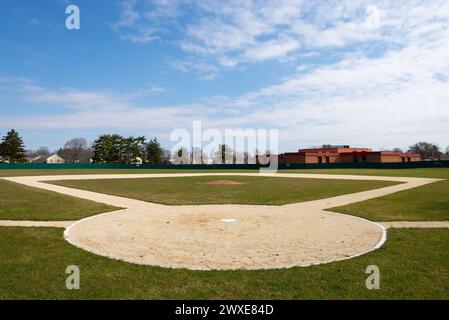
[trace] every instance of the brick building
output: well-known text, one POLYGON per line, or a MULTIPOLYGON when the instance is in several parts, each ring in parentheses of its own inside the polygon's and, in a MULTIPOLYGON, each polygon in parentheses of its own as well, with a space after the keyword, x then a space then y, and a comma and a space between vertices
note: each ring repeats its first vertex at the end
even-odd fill
POLYGON ((301 149, 296 152, 288 153, 284 153, 279 156, 279 163, 286 163, 290 164, 299 163, 301 164, 306 163, 314 164, 327 163, 381 163, 404 162, 410 162, 421 161, 421 156, 418 154, 384 151, 374 151, 368 148, 351 148, 348 146, 335 146, 325 145, 321 148, 305 149, 301 149))

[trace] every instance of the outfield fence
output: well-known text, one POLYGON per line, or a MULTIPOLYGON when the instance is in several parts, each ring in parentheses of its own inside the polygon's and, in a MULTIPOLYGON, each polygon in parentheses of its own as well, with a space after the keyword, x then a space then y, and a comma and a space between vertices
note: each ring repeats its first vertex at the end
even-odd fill
MULTIPOLYGON (((0 170, 4 169, 8 170, 15 169, 32 169, 36 170, 57 169, 155 169, 204 170, 221 170, 225 169, 246 170, 257 170, 267 166, 256 164, 212 164, 208 165, 204 164, 181 164, 177 165, 171 164, 159 164, 155 165, 145 164, 140 165, 130 164, 89 164, 85 163, 77 164, 68 163, 62 164, 30 163, 0 163, 0 170)), ((278 164, 278 170, 295 169, 341 169, 345 168, 352 169, 362 168, 369 169, 396 169, 419 168, 428 168, 445 167, 449 168, 449 161, 420 161, 422 162, 399 163, 344 163, 322 164, 278 164)))

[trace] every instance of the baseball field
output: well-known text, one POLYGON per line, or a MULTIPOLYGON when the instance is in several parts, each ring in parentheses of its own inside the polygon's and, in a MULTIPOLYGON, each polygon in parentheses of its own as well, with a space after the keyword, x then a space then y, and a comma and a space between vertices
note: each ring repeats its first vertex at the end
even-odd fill
POLYGON ((170 170, 0 170, 0 299, 449 299, 449 168, 430 168, 426 169, 341 169, 283 170, 273 175, 262 175, 254 171, 222 170, 218 171, 170 170), (80 289, 70 290, 66 287, 67 266, 78 266, 80 274, 80 289), (380 286, 375 289, 367 288, 367 266, 376 266, 380 273, 380 286))

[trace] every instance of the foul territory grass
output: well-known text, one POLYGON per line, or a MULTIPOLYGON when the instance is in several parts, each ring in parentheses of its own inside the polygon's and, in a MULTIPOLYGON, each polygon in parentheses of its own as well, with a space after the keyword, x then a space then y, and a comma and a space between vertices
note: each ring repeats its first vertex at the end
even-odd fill
POLYGON ((440 221, 449 220, 449 181, 446 180, 428 185, 396 193, 379 198, 373 199, 344 206, 330 209, 332 211, 354 215, 377 221, 435 221, 440 221))
POLYGON ((68 187, 131 198, 156 203, 175 205, 218 204, 248 204, 279 205, 325 198, 345 194, 389 186, 396 182, 375 181, 334 180, 289 178, 257 177, 221 176, 201 176, 197 177, 142 178, 134 179, 80 180, 52 181, 51 183, 68 187), (240 184, 234 185, 218 185, 209 183, 225 180, 240 184))
POLYGON ((119 209, 103 204, 64 195, 52 192, 25 186, 4 180, 0 179, 0 220, 35 220, 40 221, 45 220, 49 221, 62 220, 75 220, 100 213, 119 209))
POLYGON ((288 173, 331 174, 356 175, 384 176, 412 177, 432 178, 436 178, 449 179, 449 167, 444 167, 442 168, 422 168, 400 169, 311 169, 281 170, 280 172, 284 173, 288 173))
POLYGON ((167 269, 131 264, 98 256, 77 248, 62 240, 62 229, 36 228, 0 228, 0 299, 449 299, 449 249, 449 231, 441 229, 395 229, 389 231, 389 238, 383 247, 366 255, 348 260, 317 266, 276 270, 250 271, 191 271, 183 269, 167 269), (80 290, 67 290, 65 286, 66 276, 66 267, 70 265, 77 265, 80 269, 80 290), (364 284, 368 275, 364 272, 369 265, 379 266, 381 278, 379 290, 367 290, 364 284))
MULTIPOLYGON (((445 221, 449 220, 449 181, 445 180, 413 189, 403 191, 386 196, 331 209, 333 211, 354 215, 377 221, 445 221)), ((445 179, 449 179, 449 168, 421 168, 417 169, 346 169, 324 170, 311 170, 317 173, 340 174, 354 174, 363 175, 424 177, 445 179)))

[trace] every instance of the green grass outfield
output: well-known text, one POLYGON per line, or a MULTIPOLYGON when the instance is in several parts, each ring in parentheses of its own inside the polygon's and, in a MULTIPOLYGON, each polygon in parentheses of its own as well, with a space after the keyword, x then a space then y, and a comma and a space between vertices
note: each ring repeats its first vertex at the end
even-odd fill
POLYGON ((86 200, 26 186, 0 179, 0 220, 27 220, 40 221, 71 220, 77 220, 89 216, 119 209, 108 205, 86 200))
POLYGON ((85 190, 157 203, 172 205, 228 204, 280 205, 326 198, 346 194, 390 186, 398 183, 383 181, 336 180, 288 178, 231 176, 207 176, 203 177, 182 177, 127 179, 69 180, 53 181, 49 183, 72 188, 85 190), (231 181, 241 184, 235 185, 219 185, 207 184, 219 180, 231 181))
POLYGON ((294 268, 278 270, 252 271, 192 271, 181 269, 176 270, 136 265, 101 257, 77 248, 62 239, 62 229, 0 227, 0 299, 449 299, 449 231, 440 229, 406 229, 390 230, 388 240, 382 248, 370 254, 348 260, 304 268, 294 268), (80 269, 81 289, 69 291, 65 288, 66 270, 67 265, 77 265, 80 269), (370 265, 377 265, 380 269, 381 281, 379 290, 368 290, 365 286, 366 275, 364 270, 370 265))

